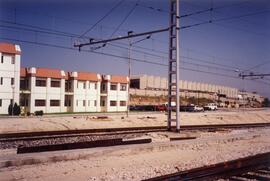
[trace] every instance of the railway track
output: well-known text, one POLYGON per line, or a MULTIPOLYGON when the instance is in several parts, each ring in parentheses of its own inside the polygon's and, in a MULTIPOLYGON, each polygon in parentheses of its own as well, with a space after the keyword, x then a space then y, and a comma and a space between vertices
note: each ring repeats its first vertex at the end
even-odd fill
MULTIPOLYGON (((93 129, 71 130, 48 131, 29 132, 11 133, 6 133, 0 134, 0 142, 13 141, 19 141, 36 140, 52 138, 63 138, 67 137, 86 136, 114 135, 129 134, 144 133, 152 132, 167 131, 167 126, 153 126, 151 127, 136 127, 114 128, 109 128, 93 129)), ((270 127, 270 123, 249 123, 247 124, 223 124, 201 125, 187 125, 181 126, 180 130, 191 131, 216 131, 226 129, 244 129, 251 128, 270 127)))
POLYGON ((186 181, 191 180, 202 181, 217 180, 221 179, 232 180, 243 180, 247 179, 258 180, 263 181, 270 180, 270 152, 266 153, 260 154, 254 156, 250 156, 230 161, 202 167, 170 174, 152 178, 145 180, 148 181, 159 181, 168 180, 173 181, 177 180, 186 181))

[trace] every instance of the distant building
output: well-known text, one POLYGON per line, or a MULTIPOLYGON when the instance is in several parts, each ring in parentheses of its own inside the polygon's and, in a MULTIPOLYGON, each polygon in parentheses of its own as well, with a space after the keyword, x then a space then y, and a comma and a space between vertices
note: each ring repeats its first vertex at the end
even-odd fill
MULTIPOLYGON (((180 90, 180 95, 183 97, 188 98, 192 97, 197 98, 204 98, 211 99, 215 102, 219 102, 244 105, 244 104, 248 104, 253 106, 254 102, 258 102, 257 106, 262 102, 264 98, 258 94, 254 93, 242 92, 235 88, 230 87, 199 82, 188 81, 184 80, 179 80, 180 90)), ((130 92, 132 95, 143 96, 162 96, 160 95, 166 96, 167 92, 168 82, 166 78, 157 76, 145 75, 137 75, 131 76, 130 85, 130 92)))
POLYGON ((0 64, 0 114, 7 114, 8 112, 8 106, 16 102, 19 103, 19 93, 20 71, 21 51, 19 45, 16 45, 4 43, 0 43, 0 59, 1 57, 0 64))

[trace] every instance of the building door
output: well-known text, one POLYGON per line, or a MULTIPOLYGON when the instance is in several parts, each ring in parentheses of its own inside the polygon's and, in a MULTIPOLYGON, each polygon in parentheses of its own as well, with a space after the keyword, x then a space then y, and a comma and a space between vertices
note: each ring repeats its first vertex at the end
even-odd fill
POLYGON ((103 96, 101 96, 100 102, 101 112, 106 112, 107 110, 107 105, 106 107, 107 101, 107 97, 103 96))

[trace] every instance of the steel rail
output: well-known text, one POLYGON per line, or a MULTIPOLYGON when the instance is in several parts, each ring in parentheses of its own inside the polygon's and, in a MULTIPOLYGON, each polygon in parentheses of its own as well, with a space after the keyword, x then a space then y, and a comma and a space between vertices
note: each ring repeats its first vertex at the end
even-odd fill
MULTIPOLYGON (((168 127, 164 126, 152 126, 150 127, 136 127, 114 128, 108 128, 92 129, 70 130, 45 131, 29 132, 4 133, 0 134, 0 141, 8 140, 12 141, 18 139, 16 140, 23 139, 35 139, 63 137, 68 137, 84 135, 104 135, 119 134, 138 133, 151 132, 166 131, 168 127)), ((253 128, 266 127, 270 127, 270 123, 248 123, 246 124, 223 124, 201 125, 183 125, 181 129, 183 130, 214 131, 221 129, 242 129, 253 128)))
POLYGON ((172 181, 177 180, 186 181, 191 180, 204 181, 209 180, 224 179, 229 178, 233 176, 237 176, 241 175, 250 171, 256 171, 256 170, 268 168, 270 166, 270 162, 269 160, 270 156, 270 152, 259 154, 258 154, 254 156, 250 156, 243 158, 211 165, 178 172, 148 179, 144 180, 147 181, 159 181, 168 180, 172 181))

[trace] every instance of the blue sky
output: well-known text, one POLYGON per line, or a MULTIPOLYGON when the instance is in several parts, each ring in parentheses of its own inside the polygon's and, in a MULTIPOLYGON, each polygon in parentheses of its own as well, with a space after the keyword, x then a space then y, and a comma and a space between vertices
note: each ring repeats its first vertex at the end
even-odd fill
MULTIPOLYGON (((50 0, 0 0, 0 41, 15 43, 21 45, 22 51, 22 66, 50 67, 73 71, 84 71, 97 72, 106 74, 128 75, 127 52, 127 40, 119 41, 98 50, 96 52, 113 54, 124 58, 117 58, 89 52, 81 52, 70 49, 59 48, 59 46, 72 49, 74 42, 87 42, 89 38, 108 39, 134 6, 135 8, 113 37, 126 35, 128 31, 141 32, 168 27, 168 0, 125 0, 107 17, 103 20, 82 38, 76 36, 82 34, 94 24, 121 0, 60 0, 56 1, 50 0), (45 44, 50 46, 36 45, 45 44)), ((214 10, 180 19, 180 27, 213 20, 214 22, 180 30, 180 53, 181 69, 180 79, 219 84, 257 92, 270 98, 270 77, 258 80, 243 80, 236 78, 238 74, 235 70, 247 70, 257 65, 263 64, 247 72, 270 73, 270 35, 269 31, 270 25, 270 2, 266 0, 259 0, 255 1, 249 0, 181 0, 180 5, 180 14, 183 15, 213 8, 214 10), (232 18, 226 20, 223 18, 232 18)), ((133 46, 131 56, 135 59, 167 64, 168 40, 168 32, 152 35, 151 39, 143 41, 133 46)), ((132 60, 132 74, 143 74, 167 76, 167 67, 139 62, 132 60)), ((84 50, 90 50, 90 47, 84 47, 84 50)), ((130 40, 135 41, 141 38, 130 40)))

